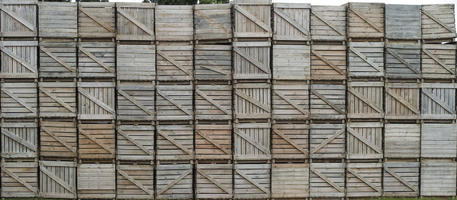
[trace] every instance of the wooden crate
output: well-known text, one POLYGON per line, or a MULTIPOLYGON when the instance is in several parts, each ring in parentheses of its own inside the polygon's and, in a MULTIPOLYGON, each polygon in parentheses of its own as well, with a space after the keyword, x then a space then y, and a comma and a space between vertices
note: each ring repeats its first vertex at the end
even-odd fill
POLYGON ((115 169, 115 164, 87 164, 78 164, 77 173, 77 184, 78 198, 87 199, 114 199, 116 194, 115 169))
POLYGON ((78 16, 78 36, 85 38, 114 38, 116 33, 115 20, 115 3, 111 3, 105 2, 101 3, 89 2, 83 2, 78 4, 79 11, 78 16))
POLYGON ((421 157, 430 158, 453 158, 457 157, 457 124, 440 124, 436 123, 434 124, 422 124, 421 135, 421 157))
POLYGON ((72 78, 76 77, 77 71, 77 57, 76 42, 72 39, 41 39, 39 43, 40 52, 39 53, 40 58, 39 77, 42 78, 72 78))
POLYGON ((117 128, 117 154, 116 158, 119 160, 128 160, 133 161, 150 160, 154 160, 154 143, 155 127, 152 122, 132 122, 118 121, 117 128))
POLYGON ((193 45, 188 42, 160 42, 157 46, 157 79, 160 81, 188 81, 193 80, 193 45))
POLYGON ((347 75, 346 52, 346 45, 341 43, 336 44, 315 44, 311 45, 311 79, 316 80, 345 80, 347 75))
POLYGON ((77 158, 77 132, 76 121, 73 119, 48 118, 46 119, 41 119, 40 124, 40 157, 61 158, 77 158))
POLYGON ((455 4, 431 4, 429 5, 422 5, 421 11, 422 15, 421 16, 422 38, 425 39, 429 39, 434 40, 432 39, 452 38, 456 37, 454 10, 455 4))
POLYGON ((348 46, 348 68, 350 77, 384 77, 384 42, 350 42, 348 46))
POLYGON ((77 3, 59 2, 41 2, 38 4, 39 26, 39 37, 49 37, 70 38, 76 38, 78 29, 77 24, 77 3))
MULTIPOLYGON (((37 51, 38 41, 0 41, 1 63, 0 78, 12 78, 10 79, 18 78, 20 79, 25 78, 38 78, 37 55, 37 51)), ((1 13, 4 14, 4 12, 1 13)))
POLYGON ((420 140, 421 136, 420 129, 420 124, 407 124, 401 123, 403 124, 385 124, 384 143, 384 158, 420 158, 420 140))
POLYGON ((271 130, 271 123, 257 123, 241 122, 234 124, 234 134, 233 138, 234 159, 239 160, 267 160, 271 158, 270 148, 271 140, 270 136, 271 130))
POLYGON ((348 38, 384 38, 384 3, 349 3, 347 16, 348 20, 348 38))
POLYGON ((346 5, 336 6, 331 6, 311 5, 311 24, 310 22, 311 29, 311 36, 312 40, 333 41, 342 41, 346 40, 346 17, 347 7, 346 5))
POLYGON ((267 119, 271 118, 271 97, 270 84, 266 83, 240 83, 234 85, 234 104, 235 118, 240 119, 267 119))
POLYGON ((382 171, 383 163, 348 163, 346 170, 346 197, 378 197, 382 195, 382 188, 381 184, 382 180, 382 171))
POLYGON ((271 174, 272 178, 271 183, 271 194, 272 198, 304 198, 309 197, 309 163, 274 163, 271 170, 272 170, 271 174))
POLYGON ((235 38, 266 38, 272 36, 271 23, 271 0, 252 0, 248 1, 244 0, 235 0, 233 5, 234 25, 234 30, 233 30, 235 38))
POLYGON ((195 120, 232 120, 232 85, 215 85, 214 83, 210 83, 206 84, 202 83, 196 85, 195 90, 195 95, 194 99, 195 103, 195 120))
POLYGON ((400 160, 389 160, 384 162, 383 189, 383 196, 392 196, 396 197, 400 196, 405 197, 415 197, 419 196, 419 181, 420 167, 420 163, 416 161, 400 160))
POLYGON ((161 199, 193 199, 193 173, 192 164, 161 164, 157 164, 156 171, 156 198, 161 199))
POLYGON ((37 90, 36 88, 37 84, 33 82, 10 82, 8 83, 2 83, 1 86, 1 99, 0 97, 2 112, 2 117, 7 118, 33 118, 38 117, 37 110, 37 90))
POLYGON ((179 85, 167 85, 159 83, 156 89, 156 100, 157 116, 157 120, 193 120, 193 84, 179 85))
POLYGON ((147 45, 125 44, 118 44, 117 47, 116 59, 117 65, 117 80, 124 80, 147 81, 152 81, 156 79, 156 45, 147 45))
POLYGON ((204 164, 196 163, 196 198, 201 199, 231 199, 233 194, 232 187, 233 183, 232 178, 232 164, 219 163, 209 164, 204 164))
POLYGON ((233 52, 234 72, 233 79, 271 79, 270 62, 270 50, 271 42, 233 42, 233 52))
POLYGON ((237 163, 234 167, 234 199, 266 199, 270 197, 270 178, 271 164, 255 164, 241 163, 237 163))
POLYGON ((384 125, 380 122, 351 122, 347 124, 347 159, 383 159, 383 129, 384 125))
POLYGON ((441 159, 421 159, 420 195, 423 196, 456 196, 456 165, 457 167, 455 160, 441 159))
POLYGON ((386 77, 390 79, 417 79, 421 77, 420 56, 420 44, 416 42, 398 42, 396 43, 392 42, 388 42, 386 45, 385 59, 386 73, 386 77))
POLYGON ((279 120, 298 120, 309 119, 310 112, 309 109, 309 83, 302 81, 274 81, 272 87, 273 87, 272 92, 272 118, 279 120))
POLYGON ((115 119, 115 82, 78 82, 78 118, 81 120, 115 119))
POLYGON ((117 165, 116 172, 117 170, 116 198, 121 199, 154 199, 154 168, 153 164, 147 163, 144 164, 140 163, 133 163, 135 164, 127 163, 122 163, 117 165))
POLYGON ((232 80, 232 52, 231 54, 232 46, 230 45, 195 45, 194 49, 195 53, 195 80, 232 80))
POLYGON ((310 196, 313 197, 335 197, 333 198, 339 197, 341 198, 345 196, 345 163, 311 163, 310 172, 310 196))
POLYGON ((156 159, 161 160, 189 160, 193 159, 194 154, 193 139, 194 141, 193 129, 193 125, 189 124, 160 124, 160 122, 157 126, 157 138, 156 153, 157 151, 156 159))
POLYGON ((156 39, 160 41, 189 41, 193 40, 194 29, 193 28, 193 6, 189 5, 158 5, 156 8, 155 19, 156 35, 156 39))
POLYGON ((120 120, 155 120, 155 86, 153 82, 124 81, 119 81, 117 87, 117 119, 120 120))
POLYGON ((273 45, 273 79, 278 80, 309 80, 311 77, 310 64, 310 45, 273 45))
POLYGON ((76 82, 38 82, 39 100, 39 113, 40 117, 76 117, 77 110, 76 93, 76 82))
POLYGON ((23 0, 19 1, 15 0, 4 0, 0 3, 2 3, 1 16, 0 15, 1 21, 1 37, 33 37, 37 36, 37 0, 23 0))
POLYGON ((39 164, 40 187, 40 191, 39 196, 42 198, 51 198, 72 199, 76 199, 76 163, 69 161, 40 161, 39 164))
POLYGON ((420 96, 420 84, 416 83, 411 83, 400 82, 396 83, 386 83, 385 92, 386 119, 399 120, 420 119, 420 102, 419 104, 420 96))
POLYGON ((310 150, 311 158, 322 159, 340 159, 345 158, 345 131, 346 133, 345 125, 340 123, 335 123, 329 122, 331 123, 313 123, 309 126, 311 127, 310 134, 310 150))
POLYGON ((310 93, 310 107, 311 119, 346 119, 346 86, 344 83, 336 82, 332 82, 330 83, 312 83, 310 93))
POLYGON ((217 123, 212 121, 211 123, 205 124, 200 123, 195 126, 195 148, 196 159, 203 160, 216 160, 221 159, 230 160, 232 157, 232 138, 231 140, 232 132, 232 125, 230 124, 217 123))
POLYGON ((422 77, 429 79, 455 79, 456 73, 456 45, 452 44, 423 44, 422 47, 421 61, 422 67, 422 77))
POLYGON ((155 40, 154 21, 154 14, 155 4, 143 3, 116 3, 117 31, 116 40, 133 40, 137 41, 144 40, 155 40))
POLYGON ((391 39, 403 39, 407 40, 416 39, 421 39, 421 5, 407 5, 389 4, 385 4, 385 37, 391 39))
POLYGON ((78 77, 83 78, 108 78, 115 77, 116 73, 115 71, 116 49, 115 51, 116 45, 114 42, 101 42, 83 41, 78 43, 78 77))
POLYGON ((455 95, 455 90, 456 86, 452 83, 422 83, 421 94, 421 119, 433 119, 437 120, 454 119, 456 118, 455 95))
POLYGON ((228 41, 232 39, 232 32, 231 9, 231 4, 200 4, 198 5, 194 5, 194 18, 195 30, 194 39, 198 41, 199 40, 224 40, 228 41))
POLYGON ((311 5, 302 3, 273 3, 273 12, 274 28, 273 39, 277 41, 305 41, 310 40, 310 15, 311 5))
POLYGON ((99 122, 83 121, 78 124, 79 128, 78 127, 79 135, 78 133, 79 140, 78 145, 79 159, 115 159, 115 124, 111 123, 99 122))
POLYGON ((277 122, 272 125, 272 157, 275 159, 309 159, 309 134, 310 130, 309 124, 306 123, 301 121, 295 121, 277 122))
POLYGON ((347 117, 353 119, 380 118, 384 118, 384 105, 383 107, 384 99, 384 82, 378 81, 369 81, 371 82, 363 81, 349 81, 348 84, 347 92, 348 98, 348 103, 347 110, 348 108, 348 113, 347 117))
POLYGON ((39 193, 38 184, 38 166, 37 162, 19 162, 5 161, 3 160, 1 164, 1 182, 2 186, 1 195, 4 198, 16 198, 20 197, 24 198, 37 197, 39 193))
POLYGON ((36 158, 38 153, 38 136, 37 129, 38 125, 35 120, 30 120, 26 121, 22 119, 20 120, 13 120, 3 121, 1 125, 1 137, 2 143, 1 148, 2 152, 1 154, 2 158, 36 158))

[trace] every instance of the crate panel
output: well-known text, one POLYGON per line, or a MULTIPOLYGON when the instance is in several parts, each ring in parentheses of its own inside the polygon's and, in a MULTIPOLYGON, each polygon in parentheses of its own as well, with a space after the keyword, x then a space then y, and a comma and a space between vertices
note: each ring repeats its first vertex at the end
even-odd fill
POLYGON ((152 122, 119 122, 117 126, 117 156, 116 156, 118 160, 135 160, 133 161, 142 160, 154 160, 154 133, 155 127, 152 122))
POLYGON ((381 196, 382 192, 382 188, 381 184, 382 180, 382 171, 383 163, 348 163, 346 171, 347 173, 346 177, 347 191, 346 193, 347 197, 372 197, 381 196))
POLYGON ((272 98, 272 118, 282 120, 299 120, 308 119, 310 114, 309 107, 309 84, 305 82, 299 81, 290 81, 284 82, 276 81, 273 83, 272 98))
POLYGON ((311 125, 310 140, 311 158, 322 159, 340 159, 345 158, 345 134, 346 130, 344 124, 336 123, 330 123, 322 124, 312 123, 311 125))
POLYGON ((311 197, 334 197, 332 198, 341 197, 345 196, 345 163, 311 163, 310 172, 310 191, 311 197))
POLYGON ((182 5, 178 6, 174 5, 158 5, 156 8, 155 19, 156 35, 156 39, 160 41, 189 41, 193 40, 194 29, 193 28, 193 6, 189 5, 182 5))
POLYGON ((422 196, 456 196, 456 163, 454 160, 440 159, 424 159, 421 161, 420 194, 422 196))
POLYGON ((142 40, 155 40, 154 19, 155 4, 137 3, 116 3, 117 18, 117 33, 116 38, 119 40, 133 40, 137 41, 142 40))
POLYGON ((135 82, 119 81, 117 87, 117 120, 155 120, 155 87, 154 83, 150 82, 135 82))
POLYGON ((231 9, 231 4, 213 4, 205 5, 202 4, 198 5, 194 5, 194 17, 195 29, 194 40, 232 40, 232 32, 231 9))
POLYGON ((422 83, 421 96, 421 119, 433 119, 437 120, 454 119, 456 118, 455 99, 455 90, 456 86, 452 83, 422 83))
POLYGON ((11 0, 4 0, 2 2, 1 23, 1 37, 33 37, 37 36, 37 1, 33 0, 25 0, 21 1, 11 0))
POLYGON ((111 119, 115 119, 115 83, 111 82, 78 82, 78 118, 82 120, 94 120, 111 119))
POLYGON ((156 192, 156 198, 163 199, 192 199, 193 195, 193 178, 192 164, 158 164, 156 170, 156 192))
POLYGON ((194 50, 195 48, 195 80, 232 80, 232 52, 231 54, 232 46, 230 45, 195 45, 194 50))
POLYGON ((420 85, 417 83, 386 83, 385 94, 386 115, 385 118, 388 119, 400 120, 411 119, 420 119, 420 85))
POLYGON ((384 138, 385 136, 384 146, 385 150, 384 150, 386 158, 420 158, 420 140, 421 136, 420 129, 420 124, 385 124, 385 129, 384 138))
POLYGON ((118 44, 117 47, 117 80, 124 80, 147 81, 152 81, 156 79, 156 49, 155 45, 146 45, 124 44, 118 44))
POLYGON ((271 158, 270 149, 270 145, 271 141, 270 134, 271 123, 235 123, 234 126, 234 143, 233 141, 234 149, 234 159, 239 160, 267 160, 271 158))
POLYGON ((159 84, 157 85, 156 96, 157 120, 193 120, 193 86, 189 84, 190 85, 163 85, 159 84))
POLYGON ((295 122, 291 121, 292 122, 286 122, 273 124, 272 129, 272 153, 274 159, 305 159, 309 158, 309 130, 310 128, 308 124, 299 121, 295 122))
POLYGON ((271 97, 270 84, 266 83, 241 83, 234 85, 234 105, 235 117, 238 119, 267 119, 271 118, 271 97))
POLYGON ((157 127, 157 154, 156 158, 159 160, 189 160, 193 159, 194 148, 193 145, 193 125, 177 124, 159 124, 157 127))
POLYGON ((39 37, 48 37, 71 38, 76 38, 78 29, 77 28, 77 3, 59 2, 41 2, 38 4, 39 26, 39 37))
POLYGON ((116 168, 117 176, 116 193, 117 193, 116 197, 120 199, 154 199, 154 189, 153 185, 154 181, 154 166, 151 164, 121 164, 123 163, 117 165, 117 170, 116 168))
POLYGON ((311 83, 310 99, 311 105, 310 104, 311 119, 346 119, 346 85, 339 83, 311 83))
POLYGON ((383 190, 384 191, 383 196, 393 196, 397 197, 400 196, 417 197, 419 194, 419 184, 420 164, 419 162, 398 160, 399 161, 387 161, 384 163, 383 190))
POLYGON ((39 94, 39 113, 40 117, 76 117, 77 108, 76 97, 76 82, 39 82, 38 86, 39 94))
POLYGON ((421 5, 402 5, 386 4, 385 7, 385 32, 386 38, 393 39, 408 39, 406 40, 415 39, 421 39, 421 5))
POLYGON ((39 51, 40 61, 39 74, 40 78, 63 78, 65 77, 72 78, 76 77, 77 71, 77 58, 76 41, 69 39, 42 39, 39 43, 40 53, 39 51))
MULTIPOLYGON (((37 55, 37 51, 38 41, 0 41, 1 63, 0 78, 12 78, 10 79, 19 78, 19 79, 26 78, 38 78, 37 55)), ((2 11, 2 16, 4 13, 2 11)))
POLYGON ((390 42, 386 44, 385 60, 386 72, 387 78, 392 79, 416 79, 421 77, 420 60, 420 44, 416 43, 412 43, 400 42, 396 43, 390 42))
POLYGON ((162 42, 157 45, 157 79, 160 81, 186 81, 193 80, 193 45, 188 42, 162 42))
POLYGON ((36 121, 13 120, 11 121, 6 121, 2 122, 1 127, 1 135, 2 144, 1 146, 2 152, 1 154, 2 158, 36 158, 38 153, 38 136, 37 129, 38 125, 36 121))
POLYGON ((348 103, 347 110, 348 108, 348 113, 347 117, 352 119, 363 118, 384 118, 384 108, 383 104, 384 90, 384 82, 374 81, 375 82, 355 81, 349 81, 347 91, 348 95, 348 103))
POLYGON ((49 119, 41 119, 40 124, 40 156, 45 157, 49 157, 56 158, 54 157, 73 158, 77 158, 77 130, 76 123, 75 119, 47 118, 49 119))
POLYGON ((32 82, 28 83, 24 82, 17 83, 1 83, 1 99, 2 117, 7 118, 34 118, 38 116, 37 111, 37 91, 36 86, 37 84, 32 82))
POLYGON ((271 23, 271 0, 252 1, 248 2, 240 0, 236 0, 238 1, 234 1, 233 9, 234 21, 234 38, 264 38, 272 36, 271 23))
POLYGON ((232 144, 231 140, 232 130, 232 124, 198 124, 195 128, 195 139, 196 157, 197 159, 208 160, 224 159, 229 160, 232 158, 232 144))
POLYGON ((350 42, 348 46, 348 68, 350 77, 384 77, 384 42, 350 42))
POLYGON ((38 184, 38 166, 37 162, 12 162, 2 161, 1 174, 1 181, 2 187, 1 196, 5 198, 26 198, 37 197, 39 193, 38 184))
POLYGON ((233 42, 233 52, 234 72, 233 79, 271 79, 270 62, 270 50, 271 42, 233 42))
POLYGON ((207 84, 205 85, 201 84, 197 84, 195 90, 195 118, 198 120, 232 120, 232 85, 221 85, 207 84))
POLYGON ((310 65, 310 45, 273 45, 273 79, 278 80, 308 80, 311 78, 310 65))
POLYGON ((311 47, 311 79, 316 80, 345 80, 347 75, 346 66, 346 44, 312 44, 311 47))
POLYGON ((292 3, 294 4, 286 3, 274 3, 273 6, 273 12, 274 28, 273 39, 279 41, 277 40, 288 41, 305 41, 310 40, 310 14, 311 4, 302 4, 292 3))
POLYGON ((383 159, 383 124, 379 122, 352 122, 347 124, 347 145, 348 159, 383 159))
POLYGON ((456 71, 456 46, 453 44, 423 44, 422 47, 421 61, 422 67, 422 75, 424 78, 435 79, 455 79, 456 71))
POLYGON ((89 199, 101 199, 99 198, 108 199, 114 199, 116 195, 115 166, 114 164, 79 164, 77 170, 77 191, 78 198, 89 199))
POLYGON ((457 155, 457 124, 422 124, 421 135, 421 157, 432 158, 455 158, 457 155))
POLYGON ((349 3, 348 6, 348 37, 353 38, 380 38, 384 37, 384 3, 349 3))
POLYGON ((335 6, 329 6, 311 5, 311 34, 312 40, 335 41, 342 41, 346 40, 346 16, 347 9, 346 11, 347 5, 335 6))
POLYGON ((309 197, 309 164, 300 163, 282 164, 274 163, 276 164, 272 164, 272 172, 271 188, 272 198, 302 198, 309 197))
POLYGON ((234 168, 234 198, 239 199, 264 199, 270 197, 270 178, 271 164, 235 164, 234 168))
POLYGON ((115 125, 111 123, 106 123, 88 122, 84 121, 79 124, 79 146, 78 150, 80 159, 115 159, 115 125))
POLYGON ((78 4, 78 36, 85 38, 114 38, 116 30, 115 23, 115 3, 110 3, 106 2, 100 3, 87 2, 83 2, 78 4))
POLYGON ((425 39, 432 39, 452 38, 456 37, 454 10, 455 4, 431 4, 429 5, 422 5, 421 11, 422 15, 421 16, 422 38, 425 39))
POLYGON ((39 196, 43 198, 53 198, 72 199, 76 199, 76 163, 67 161, 40 161, 39 165, 40 187, 40 192, 39 196))
POLYGON ((231 199, 233 194, 232 189, 233 182, 232 179, 232 164, 200 164, 199 162, 196 166, 196 194, 197 198, 206 199, 206 198, 213 199, 231 199))
POLYGON ((116 47, 114 42, 98 42, 84 41, 78 43, 78 77, 85 78, 108 78, 115 77, 116 74, 115 69, 116 51, 116 47))

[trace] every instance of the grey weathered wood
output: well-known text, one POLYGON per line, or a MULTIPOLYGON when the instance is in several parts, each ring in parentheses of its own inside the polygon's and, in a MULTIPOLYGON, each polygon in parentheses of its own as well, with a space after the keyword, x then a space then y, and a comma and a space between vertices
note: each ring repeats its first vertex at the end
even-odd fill
POLYGON ((177 124, 161 124, 157 125, 157 154, 156 158, 159 160, 189 160, 193 159, 194 155, 193 138, 194 138, 193 131, 193 126, 188 124, 177 124))
POLYGON ((273 45, 273 79, 278 80, 308 80, 311 78, 310 65, 310 45, 273 45))
POLYGON ((142 40, 155 40, 154 22, 154 18, 155 4, 143 3, 116 3, 117 17, 117 33, 116 38, 119 40, 133 40, 137 41, 142 40))
POLYGON ((20 197, 24 198, 37 197, 39 192, 38 189, 38 166, 37 162, 22 162, 6 161, 2 161, 1 166, 1 181, 2 187, 1 196, 7 198, 16 198, 20 197))
POLYGON ((232 138, 231 140, 232 132, 232 124, 203 124, 201 123, 195 126, 195 150, 196 158, 200 160, 209 160, 228 159, 232 159, 232 138))
POLYGON ((154 198, 154 189, 153 185, 154 181, 154 166, 151 164, 137 164, 139 163, 131 164, 124 164, 122 163, 117 165, 117 181, 116 188, 117 198, 128 199, 137 199, 154 198))
POLYGON ((348 38, 380 38, 384 37, 384 4, 380 3, 349 3, 348 8, 348 23, 348 38))
POLYGON ((456 180, 456 164, 455 160, 447 159, 422 159, 421 162, 421 169, 420 196, 456 196, 456 186, 455 188, 456 180))
POLYGON ((92 199, 99 198, 115 198, 116 191, 115 170, 115 164, 79 164, 77 170, 77 184, 78 198, 88 198, 92 199))
POLYGON ((233 34, 235 38, 266 38, 272 36, 271 23, 271 0, 251 1, 245 1, 235 1, 233 7, 234 23, 233 21, 234 27, 233 34))
POLYGON ((206 40, 232 40, 232 32, 231 9, 231 4, 200 4, 198 5, 194 5, 194 16, 195 32, 194 39, 203 41, 206 40))
POLYGON ((383 98, 384 94, 383 91, 384 87, 384 83, 379 81, 370 82, 360 81, 349 81, 347 90, 348 96, 348 103, 347 110, 348 108, 348 113, 347 117, 352 119, 375 118, 384 118, 383 98))
POLYGON ((422 75, 424 78, 437 79, 455 79, 456 75, 456 45, 452 44, 423 44, 422 47, 421 63, 422 65, 422 75))
POLYGON ((235 114, 234 117, 238 119, 267 119, 271 118, 271 95, 270 84, 264 83, 240 83, 234 85, 234 110, 235 114))
POLYGON ((420 167, 420 163, 416 161, 400 160, 389 160, 384 163, 383 189, 384 193, 382 194, 385 196, 406 196, 415 197, 419 195, 419 183, 420 167))
POLYGON ((331 163, 311 163, 310 172, 310 197, 345 197, 345 163, 331 163))
POLYGON ((0 43, 1 59, 1 63, 2 67, 0 73, 0 78, 38 78, 37 55, 37 51, 38 41, 3 41, 0 43))
POLYGON ((4 0, 0 3, 2 4, 0 9, 1 15, 0 29, 2 37, 34 37, 38 34, 37 25, 37 0, 25 0, 21 1, 11 0, 4 0))
POLYGON ((191 199, 193 195, 193 175, 192 164, 175 164, 161 163, 156 166, 156 183, 156 197, 162 199, 191 199))
POLYGON ((270 50, 271 42, 234 42, 233 45, 233 63, 234 72, 233 79, 267 79, 271 78, 270 63, 270 50))
POLYGON ((310 141, 310 150, 311 158, 324 159, 343 159, 346 155, 345 149, 346 131, 345 125, 340 123, 327 123, 323 124, 313 123, 311 124, 310 141))
POLYGON ((156 79, 156 45, 146 45, 124 44, 118 44, 116 52, 117 72, 117 80, 124 80, 147 81, 151 81, 156 79))
POLYGON ((421 157, 430 158, 453 158, 457 157, 457 128, 456 124, 441 124, 436 123, 432 124, 422 124, 421 135, 421 157))
POLYGON ((115 26, 115 3, 103 2, 80 2, 78 9, 78 36, 85 38, 114 38, 116 33, 115 26))
POLYGON ((456 119, 455 100, 455 89, 456 87, 454 83, 422 83, 421 96, 421 119, 456 119))
POLYGON ((2 117, 7 118, 33 118, 38 116, 37 101, 37 92, 36 83, 30 82, 18 82, 14 83, 1 83, 1 97, 2 117))
POLYGON ((78 135, 79 139, 78 153, 80 159, 113 159, 115 156, 115 124, 111 123, 104 123, 88 121, 83 121, 77 125, 79 125, 78 129, 79 133, 78 135))
POLYGON ((72 39, 42 39, 39 43, 39 51, 40 61, 39 74, 40 78, 53 78, 76 77, 77 71, 77 61, 76 42, 72 39))
POLYGON ((210 198, 225 199, 232 198, 233 193, 232 188, 233 184, 232 177, 232 164, 217 163, 213 164, 202 164, 198 163, 196 166, 196 192, 197 198, 210 198))
POLYGON ((70 38, 76 38, 78 29, 77 24, 77 3, 57 2, 41 2, 38 4, 39 26, 39 33, 40 37, 49 37, 70 38))
POLYGON ((76 121, 73 119, 49 118, 47 119, 42 119, 40 122, 40 156, 54 158, 58 157, 67 158, 77 158, 77 132, 76 121))
POLYGON ((274 28, 273 39, 277 41, 305 41, 310 40, 310 12, 311 4, 283 3, 274 3, 273 6, 273 12, 274 28))
POLYGON ((231 51, 232 49, 231 45, 195 45, 194 49, 195 49, 195 67, 194 71, 196 80, 231 80, 232 76, 232 55, 231 51))
POLYGON ((311 28, 311 34, 312 40, 333 41, 341 41, 346 40, 346 21, 347 5, 335 6, 331 6, 311 5, 311 20, 310 24, 311 28))
POLYGON ((350 42, 348 46, 348 69, 350 77, 384 77, 384 42, 350 42))
POLYGON ((225 85, 201 84, 197 83, 195 87, 195 94, 194 98, 195 104, 195 118, 198 120, 232 120, 232 85, 225 85))
POLYGON ((272 198, 302 198, 309 197, 309 163, 283 163, 279 164, 275 163, 276 164, 272 164, 271 174, 272 178, 271 185, 271 194, 272 198))
POLYGON ((76 82, 39 82, 38 86, 39 96, 39 103, 40 117, 76 117, 77 108, 76 97, 76 82))
POLYGON ((385 124, 384 143, 385 153, 384 157, 389 158, 420 158, 420 139, 421 137, 420 124, 404 124, 406 123, 399 124, 395 124, 385 124))
POLYGON ((351 122, 347 124, 347 159, 379 159, 383 158, 383 124, 379 122, 351 122))
POLYGON ((393 39, 421 39, 421 5, 412 5, 386 4, 385 7, 385 34, 386 38, 393 39))
POLYGON ((272 154, 274 159, 305 159, 309 158, 309 135, 310 129, 309 125, 299 121, 287 121, 282 123, 278 122, 272 125, 272 154))
POLYGON ((160 81, 186 81, 193 80, 193 45, 188 42, 160 42, 157 46, 157 79, 160 81))
POLYGON ((385 56, 386 77, 392 79, 416 79, 421 77, 420 58, 420 45, 416 42, 400 42, 396 43, 392 42, 388 42, 386 45, 386 49, 385 56))
POLYGON ((311 47, 311 79, 316 80, 345 80, 347 76, 346 68, 346 46, 342 44, 312 44, 311 47))
POLYGON ((381 185, 382 179, 382 163, 348 163, 346 171, 347 197, 374 197, 382 195, 382 189, 381 185))
POLYGON ((234 142, 233 140, 234 158, 236 160, 268 160, 271 158, 270 147, 271 140, 270 135, 271 123, 253 123, 241 122, 234 124, 234 142))
POLYGON ((309 84, 305 82, 301 81, 275 81, 272 86, 273 87, 272 94, 272 118, 275 119, 286 120, 290 120, 309 119, 310 114, 309 107, 309 84))
POLYGON ((156 88, 156 100, 157 116, 157 120, 193 120, 193 84, 175 85, 174 84, 168 85, 159 83, 156 88))
POLYGON ((92 120, 97 119, 101 120, 106 119, 115 119, 115 89, 114 87, 115 83, 111 82, 78 82, 78 119, 85 120, 92 120))
POLYGON ((115 58, 116 60, 115 49, 116 47, 114 42, 101 42, 83 41, 78 44, 79 53, 78 54, 78 77, 87 78, 98 78, 115 77, 116 74, 115 69, 115 58))
POLYGON ((3 121, 1 125, 2 151, 1 156, 4 158, 36 158, 38 153, 38 137, 37 128, 38 124, 34 121, 17 120, 3 121))
POLYGON ((386 83, 385 92, 386 119, 400 120, 409 119, 420 119, 420 97, 420 85, 417 83, 400 83, 386 83))
POLYGON ((126 122, 122 121, 117 123, 117 156, 116 156, 118 160, 124 160, 137 161, 148 160, 146 161, 154 160, 154 133, 155 127, 152 122, 126 122))
POLYGON ((76 163, 67 161, 39 161, 40 181, 40 189, 39 196, 43 198, 76 198, 76 163))
POLYGON ((120 81, 117 85, 117 120, 155 120, 155 87, 154 83, 149 82, 129 81, 120 81))
POLYGON ((270 178, 271 164, 235 164, 234 169, 234 198, 268 198, 270 195, 270 178))
POLYGON ((340 82, 332 83, 311 83, 310 100, 311 104, 310 105, 311 119, 344 119, 346 116, 346 94, 345 90, 346 86, 340 82))
POLYGON ((455 5, 453 4, 432 4, 428 5, 422 5, 421 11, 422 13, 421 17, 422 29, 422 38, 428 40, 448 38, 452 38, 456 37, 454 9, 455 5))
POLYGON ((156 39, 160 41, 190 41, 194 39, 193 18, 193 6, 189 5, 158 5, 156 8, 155 17, 156 39))

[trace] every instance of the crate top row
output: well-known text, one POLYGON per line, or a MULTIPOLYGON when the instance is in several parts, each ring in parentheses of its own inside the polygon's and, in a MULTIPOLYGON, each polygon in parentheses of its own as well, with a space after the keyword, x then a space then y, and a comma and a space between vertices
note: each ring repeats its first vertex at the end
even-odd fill
POLYGON ((339 41, 349 38, 382 38, 407 40, 422 39, 432 40, 437 39, 450 39, 456 37, 454 10, 454 4, 416 5, 394 5, 378 3, 350 3, 339 6, 313 6, 306 4, 277 3, 272 4, 270 0, 242 1, 235 1, 231 4, 189 5, 157 5, 150 3, 95 3, 91 2, 77 3, 42 2, 38 3, 34 0, 17 1, 7 0, 1 2, 1 37, 27 37, 110 38, 115 37, 119 40, 149 40, 172 41, 206 40, 229 41, 233 38, 271 38, 280 41, 334 40, 339 41), (232 35, 232 8, 234 29, 232 35), (271 23, 273 17, 273 28, 271 23))

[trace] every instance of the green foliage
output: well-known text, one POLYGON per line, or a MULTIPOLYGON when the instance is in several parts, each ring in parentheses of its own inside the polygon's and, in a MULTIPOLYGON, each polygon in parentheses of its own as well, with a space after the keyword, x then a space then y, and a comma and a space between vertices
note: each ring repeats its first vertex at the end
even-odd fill
POLYGON ((224 4, 229 3, 229 0, 200 0, 200 4, 224 4))
POLYGON ((157 0, 156 2, 160 5, 192 5, 197 3, 197 0, 157 0))

